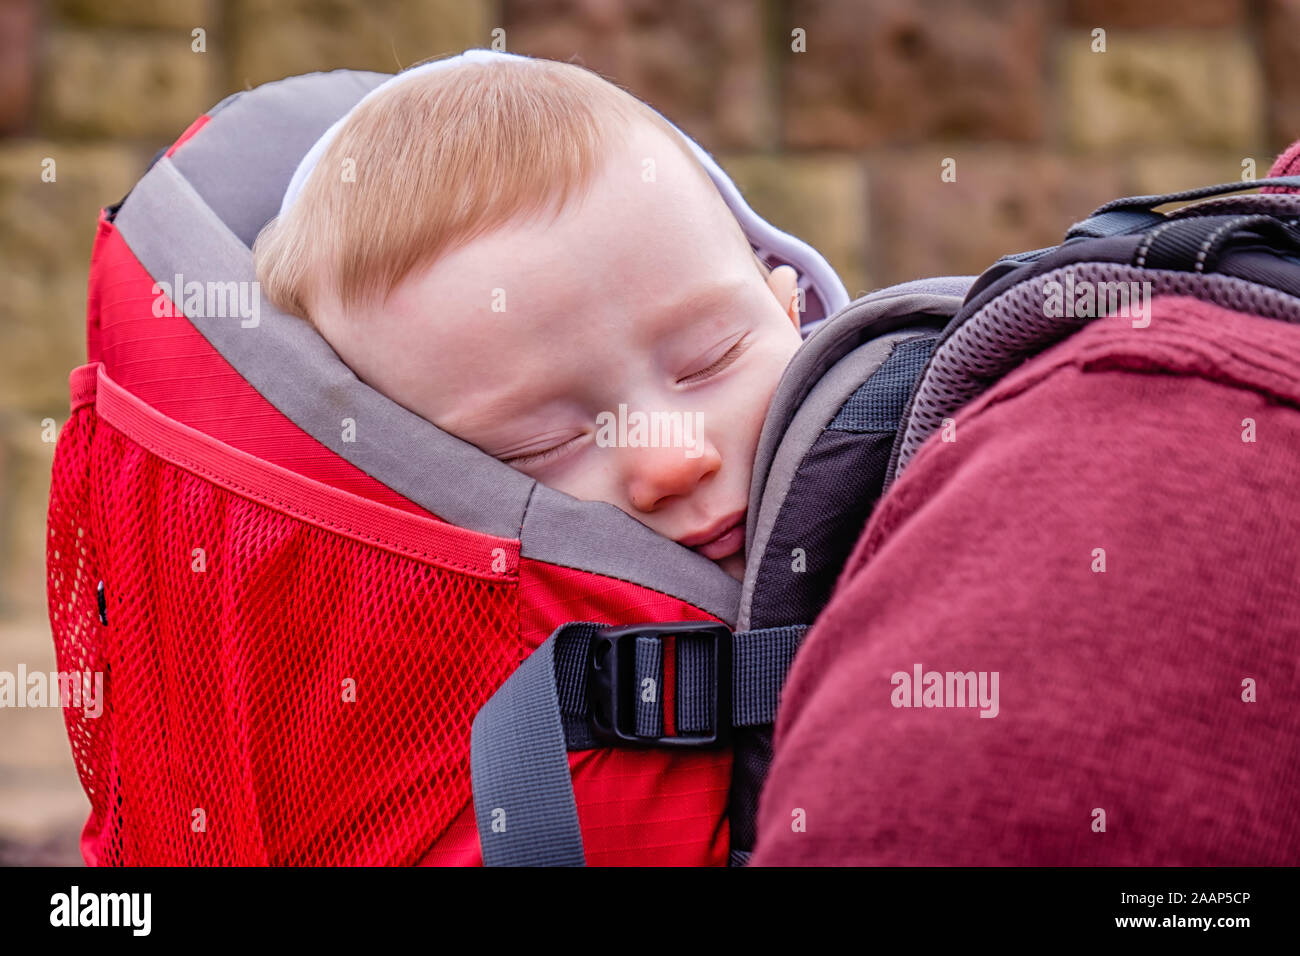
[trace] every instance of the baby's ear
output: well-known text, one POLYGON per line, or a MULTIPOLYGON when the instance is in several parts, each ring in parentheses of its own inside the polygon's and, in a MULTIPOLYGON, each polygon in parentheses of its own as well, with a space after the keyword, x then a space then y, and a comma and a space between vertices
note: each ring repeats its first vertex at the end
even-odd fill
POLYGON ((783 264, 771 270, 767 280, 770 288, 785 312, 798 330, 801 326, 801 315, 798 299, 798 274, 792 266, 783 264))

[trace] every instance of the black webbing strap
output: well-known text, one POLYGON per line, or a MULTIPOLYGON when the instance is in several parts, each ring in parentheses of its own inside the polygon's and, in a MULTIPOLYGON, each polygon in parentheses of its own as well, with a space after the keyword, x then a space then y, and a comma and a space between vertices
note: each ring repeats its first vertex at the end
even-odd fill
POLYGON ((724 654, 716 644, 721 625, 708 622, 662 622, 614 629, 595 622, 572 622, 559 627, 498 690, 474 719, 470 744, 475 814, 485 865, 583 865, 584 857, 566 752, 611 745, 652 746, 714 746, 726 740, 729 728, 772 724, 781 687, 807 626, 773 627, 731 634, 724 654), (615 693, 631 695, 632 700, 609 701, 598 673, 614 664, 610 634, 629 647, 632 684, 625 688, 614 679, 615 693), (676 653, 674 713, 678 735, 663 737, 664 636, 672 635, 676 653), (620 709, 630 716, 631 731, 614 741, 607 729, 620 709), (716 707, 729 702, 729 727, 712 727, 716 707))

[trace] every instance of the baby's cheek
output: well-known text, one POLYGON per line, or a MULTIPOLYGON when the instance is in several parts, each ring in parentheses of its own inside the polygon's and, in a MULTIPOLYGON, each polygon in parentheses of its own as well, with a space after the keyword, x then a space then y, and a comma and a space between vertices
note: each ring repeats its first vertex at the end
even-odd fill
POLYGON ((783 373, 788 364, 791 354, 784 349, 780 349, 770 356, 762 371, 761 381, 755 384, 750 393, 751 397, 750 422, 755 432, 760 431, 783 373))
POLYGON ((584 451, 561 469, 555 469, 550 474, 536 476, 542 483, 565 493, 579 500, 608 502, 626 510, 627 505, 616 492, 613 468, 608 449, 595 448, 584 451))

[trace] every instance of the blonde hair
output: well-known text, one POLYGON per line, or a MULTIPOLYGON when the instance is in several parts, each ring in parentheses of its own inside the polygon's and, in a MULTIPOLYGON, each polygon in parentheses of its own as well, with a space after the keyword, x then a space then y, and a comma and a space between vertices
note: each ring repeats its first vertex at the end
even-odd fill
POLYGON ((333 296, 344 311, 382 300, 414 270, 512 220, 554 208, 556 213, 590 186, 616 142, 623 141, 636 121, 652 122, 686 153, 693 168, 716 190, 709 175, 678 132, 655 111, 624 90, 583 67, 548 59, 469 62, 399 83, 355 109, 327 148, 290 209, 263 228, 252 249, 263 293, 279 309, 314 322, 313 310, 324 296, 333 296))

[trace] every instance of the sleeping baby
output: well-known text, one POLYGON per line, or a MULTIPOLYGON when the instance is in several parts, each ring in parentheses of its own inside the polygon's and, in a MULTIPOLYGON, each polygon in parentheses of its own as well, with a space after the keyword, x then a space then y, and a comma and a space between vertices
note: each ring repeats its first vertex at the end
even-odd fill
POLYGON ((764 415, 782 373, 801 342, 796 270, 784 264, 770 271, 757 259, 736 219, 681 135, 654 110, 598 75, 574 64, 469 50, 454 67, 413 69, 387 82, 349 114, 298 191, 258 237, 253 253, 262 290, 279 309, 308 320, 361 380, 413 412, 544 484, 579 499, 609 502, 656 531, 743 577, 745 525, 751 474, 764 415), (674 423, 671 441, 636 440, 646 422, 674 423))

